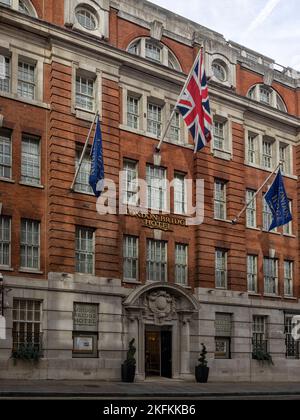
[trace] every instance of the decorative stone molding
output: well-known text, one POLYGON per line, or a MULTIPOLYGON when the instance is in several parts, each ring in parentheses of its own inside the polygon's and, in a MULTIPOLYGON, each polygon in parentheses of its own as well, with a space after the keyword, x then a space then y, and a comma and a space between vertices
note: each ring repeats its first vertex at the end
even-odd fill
POLYGON ((163 23, 160 22, 156 20, 151 23, 151 30, 150 35, 151 33, 151 38, 157 40, 157 41, 161 41, 163 34, 164 27, 163 23))
POLYGON ((274 77, 275 75, 274 70, 271 69, 267 71, 264 76, 264 84, 267 86, 272 86, 273 80, 274 82, 274 77))
POLYGON ((177 318, 176 309, 176 298, 165 291, 161 290, 152 293, 144 297, 144 318, 148 321, 154 322, 155 325, 160 325, 169 321, 171 321, 177 318))
POLYGON ((198 45, 203 46, 204 44, 204 39, 201 33, 197 31, 196 30, 193 34, 193 45, 198 45))

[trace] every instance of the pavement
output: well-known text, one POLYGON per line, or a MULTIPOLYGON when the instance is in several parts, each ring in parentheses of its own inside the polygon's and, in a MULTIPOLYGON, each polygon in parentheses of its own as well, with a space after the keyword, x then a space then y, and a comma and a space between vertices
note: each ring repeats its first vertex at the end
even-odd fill
POLYGON ((250 398, 256 397, 260 398, 265 397, 271 398, 292 397, 300 400, 300 383, 218 383, 198 384, 190 382, 159 380, 160 379, 130 384, 111 382, 79 381, 29 380, 0 380, 0 399, 13 398, 42 398, 77 399, 86 398, 105 399, 109 400, 114 399, 131 399, 135 400, 146 399, 200 399, 245 397, 250 398))

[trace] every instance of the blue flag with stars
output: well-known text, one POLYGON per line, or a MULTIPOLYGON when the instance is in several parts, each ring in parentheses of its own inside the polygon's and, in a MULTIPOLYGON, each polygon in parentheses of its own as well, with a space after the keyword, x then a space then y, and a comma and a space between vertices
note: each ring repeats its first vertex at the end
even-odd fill
POLYGON ((91 152, 91 171, 89 179, 89 183, 96 197, 99 198, 103 192, 104 186, 104 167, 103 150, 102 135, 99 116, 98 115, 95 134, 93 145, 91 152))
POLYGON ((273 184, 268 192, 265 196, 265 199, 272 213, 273 221, 269 229, 271 231, 276 228, 290 223, 293 219, 290 209, 290 203, 286 192, 282 175, 280 169, 273 184))

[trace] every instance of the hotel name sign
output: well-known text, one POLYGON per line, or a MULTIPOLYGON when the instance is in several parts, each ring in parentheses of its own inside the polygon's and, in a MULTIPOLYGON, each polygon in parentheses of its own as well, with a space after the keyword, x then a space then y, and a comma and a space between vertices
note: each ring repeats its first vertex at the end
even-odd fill
POLYGON ((130 211, 129 216, 137 218, 143 221, 143 226, 151 229, 155 229, 165 231, 165 232, 172 231, 171 226, 176 226, 187 227, 186 219, 182 218, 179 218, 167 215, 161 215, 139 212, 134 212, 130 211))

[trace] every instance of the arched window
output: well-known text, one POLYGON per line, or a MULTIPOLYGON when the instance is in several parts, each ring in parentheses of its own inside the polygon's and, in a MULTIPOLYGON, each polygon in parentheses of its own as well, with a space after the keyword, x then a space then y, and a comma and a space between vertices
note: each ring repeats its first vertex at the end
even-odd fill
POLYGON ((159 42, 149 38, 141 38, 134 41, 128 46, 127 51, 132 54, 137 55, 150 60, 154 62, 159 63, 168 67, 174 70, 181 71, 181 67, 177 59, 174 54, 170 51, 168 47, 159 42))
POLYGON ((91 31, 95 31, 98 27, 98 21, 96 13, 90 8, 82 5, 82 6, 77 7, 75 13, 77 20, 80 25, 87 30, 91 31))
POLYGON ((227 69, 225 63, 224 63, 219 60, 215 60, 212 65, 212 68, 214 76, 221 82, 226 82, 228 77, 227 73, 227 69))
POLYGON ((283 112, 287 112, 287 108, 283 100, 279 94, 271 87, 263 84, 258 84, 251 87, 248 92, 247 97, 258 102, 262 103, 262 104, 270 106, 279 110, 283 112))
POLYGON ((32 4, 29 0, 18 0, 18 11, 25 14, 29 16, 37 17, 37 13, 36 13, 35 9, 32 4))

